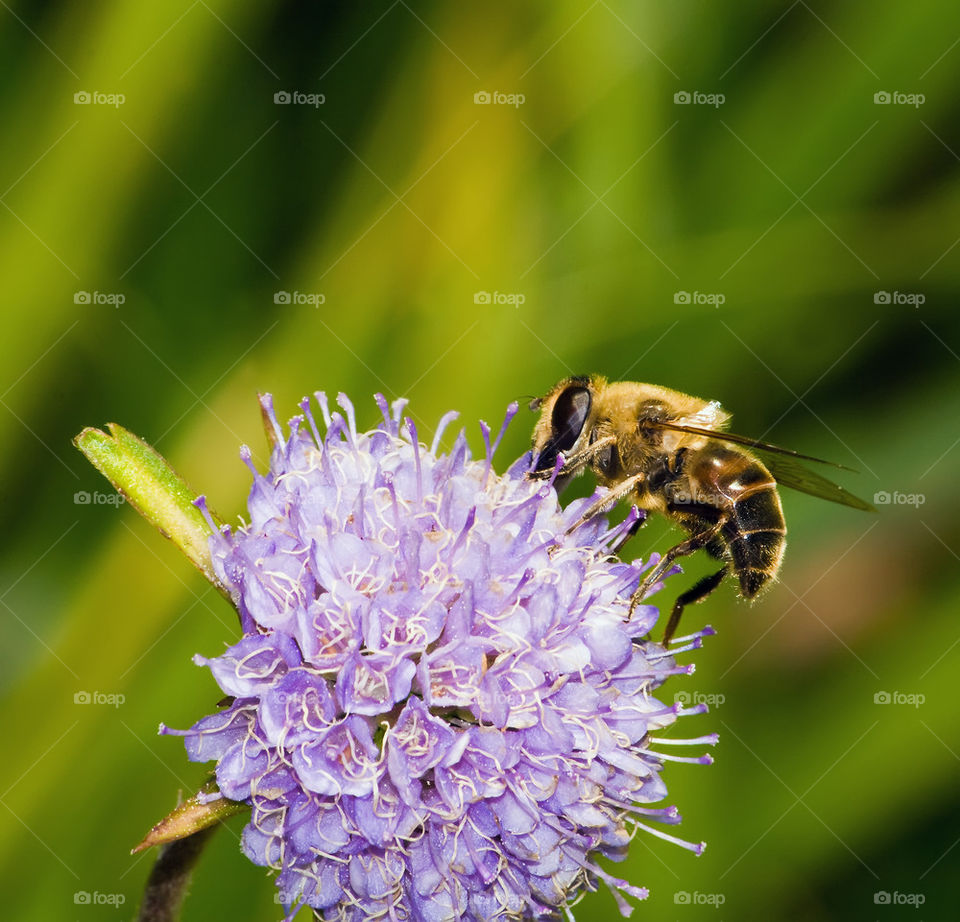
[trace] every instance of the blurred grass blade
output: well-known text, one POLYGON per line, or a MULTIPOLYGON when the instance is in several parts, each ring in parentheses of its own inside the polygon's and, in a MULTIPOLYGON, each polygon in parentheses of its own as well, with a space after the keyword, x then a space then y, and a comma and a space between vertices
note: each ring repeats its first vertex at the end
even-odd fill
MULTIPOLYGON (((229 593, 220 583, 213 570, 209 545, 210 527, 201 512, 193 503, 197 495, 154 448, 118 424, 107 425, 110 434, 94 428, 84 429, 73 442, 95 467, 106 477, 137 511, 175 543, 214 586, 229 600, 229 593)), ((212 518, 219 525, 221 520, 211 511, 212 518)))

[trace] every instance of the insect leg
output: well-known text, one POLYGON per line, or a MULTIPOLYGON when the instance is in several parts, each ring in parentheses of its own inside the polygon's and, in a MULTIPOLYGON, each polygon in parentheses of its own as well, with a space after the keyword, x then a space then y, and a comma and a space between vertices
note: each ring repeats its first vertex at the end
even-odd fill
MULTIPOLYGON (((576 473, 588 463, 594 456, 599 454, 604 450, 615 444, 616 440, 614 436, 606 436, 589 445, 585 448, 568 456, 564 455, 564 463, 561 469, 561 475, 571 476, 576 473)), ((553 467, 544 470, 531 472, 527 476, 532 479, 549 479, 553 474, 553 467)))
POLYGON ((662 578, 677 558, 689 555, 706 546, 720 531, 728 517, 724 515, 707 529, 694 535, 667 551, 660 560, 645 576, 632 597, 628 617, 632 616, 633 611, 652 586, 662 578))
POLYGON ((603 437, 592 443, 580 451, 568 456, 564 455, 564 465, 562 470, 566 469, 572 472, 576 471, 587 464, 592 457, 601 453, 602 451, 616 443, 616 438, 612 435, 603 437))
POLYGON ((566 534, 571 534, 579 527, 604 510, 611 507, 634 491, 636 487, 645 477, 645 473, 639 473, 624 480, 595 502, 581 515, 575 523, 566 530, 566 534))
POLYGON ((680 595, 674 604, 664 635, 662 642, 664 646, 668 645, 672 638, 680 621, 681 614, 685 606, 702 601, 719 586, 728 572, 728 567, 724 566, 717 572, 702 578, 690 589, 680 595))

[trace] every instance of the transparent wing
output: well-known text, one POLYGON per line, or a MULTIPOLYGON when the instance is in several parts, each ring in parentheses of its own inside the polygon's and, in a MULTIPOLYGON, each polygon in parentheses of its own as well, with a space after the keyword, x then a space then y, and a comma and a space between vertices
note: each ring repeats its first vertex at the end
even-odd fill
POLYGON ((870 503, 856 496, 832 481, 807 467, 789 455, 769 452, 763 449, 755 448, 755 452, 774 477, 777 483, 823 499, 868 512, 877 512, 876 508, 870 503))
POLYGON ((648 425, 654 428, 668 429, 702 436, 715 440, 728 442, 749 447, 759 453, 763 452, 768 455, 781 455, 822 464, 856 473, 855 469, 836 463, 740 435, 723 431, 696 427, 682 424, 662 422, 645 422, 644 425, 648 425))
POLYGON ((864 511, 877 512, 872 504, 856 496, 837 484, 800 463, 803 460, 831 466, 838 469, 854 471, 848 467, 767 443, 731 433, 671 423, 659 422, 650 424, 655 427, 699 435, 718 441, 746 446, 763 462, 778 483, 811 495, 864 511))

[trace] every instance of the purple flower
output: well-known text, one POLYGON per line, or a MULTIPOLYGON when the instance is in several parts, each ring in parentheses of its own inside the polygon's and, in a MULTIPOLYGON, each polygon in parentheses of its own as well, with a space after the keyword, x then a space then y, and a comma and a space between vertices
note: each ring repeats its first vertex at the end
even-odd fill
POLYGON ((680 716, 705 710, 665 704, 653 696, 668 676, 692 672, 673 657, 699 645, 706 630, 678 641, 669 653, 649 638, 658 610, 642 604, 625 620, 643 566, 619 561, 611 553, 639 516, 635 510, 617 527, 598 516, 567 533, 592 498, 560 508, 552 485, 529 480, 529 455, 501 476, 492 471, 492 455, 517 407, 512 406, 497 441, 485 425, 486 459, 472 460, 462 431, 449 454, 437 454, 441 436, 454 414, 443 417, 429 449, 421 444, 400 400, 391 408, 378 396, 383 421, 375 431, 358 433, 352 405, 342 394, 332 414, 324 394, 317 395, 326 434, 321 435, 307 400, 285 436, 266 397, 262 400, 274 445, 269 471, 261 476, 241 450, 254 475, 248 525, 211 538, 215 570, 234 597, 244 636, 218 658, 197 657, 231 698, 229 706, 182 732, 192 761, 216 760, 216 779, 223 796, 251 805, 242 848, 252 862, 277 869, 281 899, 289 905, 309 904, 325 919, 470 920, 551 918, 601 879, 613 890, 625 914, 630 910, 620 892, 642 899, 648 892, 608 875, 594 861, 599 855, 619 859, 637 828, 699 851, 648 823, 679 823, 676 808, 650 806, 666 796, 661 774, 665 760, 707 762, 710 757, 672 758, 649 748, 656 743, 713 743, 714 735, 694 740, 656 738, 680 716))

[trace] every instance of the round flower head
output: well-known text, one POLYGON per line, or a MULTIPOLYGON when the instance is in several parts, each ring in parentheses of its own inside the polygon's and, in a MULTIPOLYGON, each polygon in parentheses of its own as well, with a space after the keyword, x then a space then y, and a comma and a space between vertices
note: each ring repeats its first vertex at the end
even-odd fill
POLYGON ((211 547, 218 577, 230 589, 240 614, 243 637, 220 656, 195 660, 209 668, 230 704, 182 733, 192 761, 214 760, 221 795, 251 805, 242 850, 255 863, 277 869, 281 900, 291 906, 309 905, 328 920, 553 919, 601 879, 612 888, 625 915, 630 909, 621 893, 644 899, 647 891, 611 877, 596 864, 596 857, 622 858, 631 836, 640 828, 699 852, 703 846, 682 842, 648 823, 678 823, 676 808, 649 806, 665 797, 663 761, 709 761, 652 752, 651 744, 715 742, 655 737, 679 716, 704 710, 663 704, 654 692, 672 674, 692 672, 673 655, 699 645, 702 633, 683 639, 669 652, 648 638, 658 610, 643 604, 627 615, 643 566, 617 561, 611 553, 637 523, 637 510, 612 529, 601 515, 573 528, 590 498, 559 507, 553 485, 528 479, 529 454, 500 476, 493 472, 490 430, 483 425, 486 458, 473 460, 462 431, 449 454, 437 454, 442 432, 455 415, 443 417, 430 449, 421 444, 400 400, 391 407, 378 396, 383 422, 374 431, 358 433, 352 405, 340 394, 341 416, 318 394, 323 436, 305 399, 286 436, 276 421, 269 396, 262 400, 274 448, 268 473, 253 469, 248 525, 213 535, 211 547))

